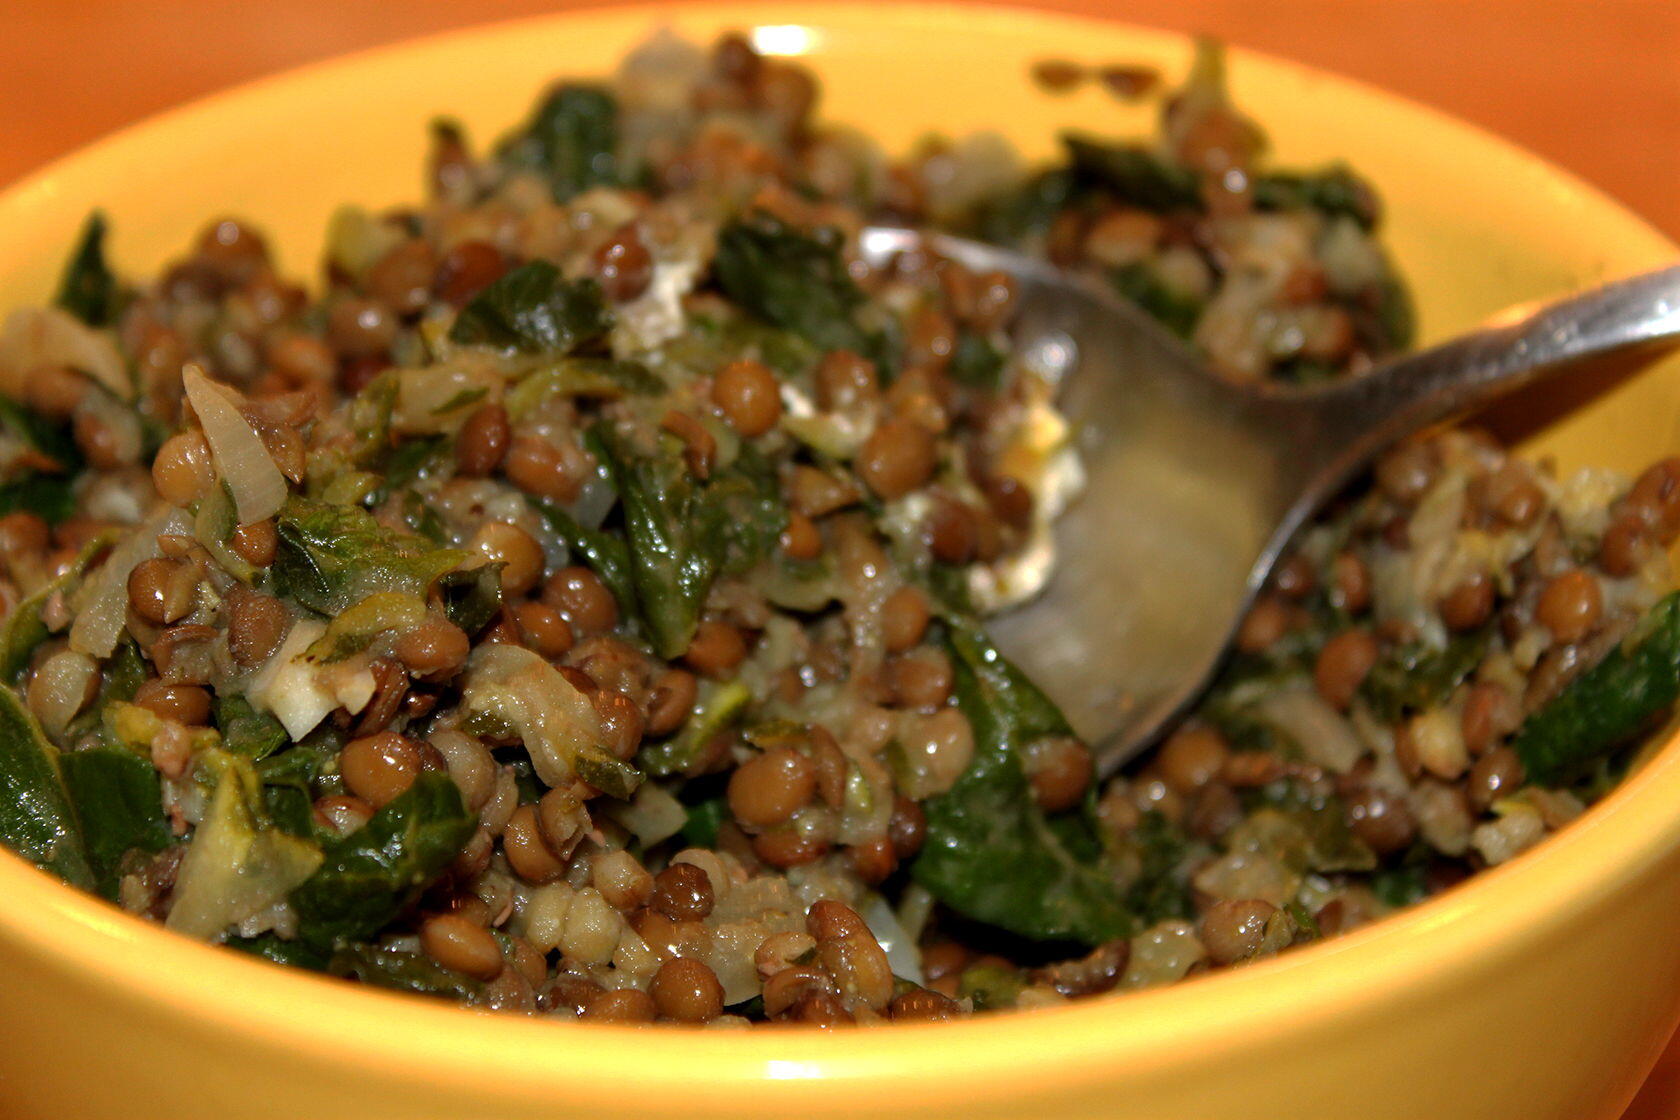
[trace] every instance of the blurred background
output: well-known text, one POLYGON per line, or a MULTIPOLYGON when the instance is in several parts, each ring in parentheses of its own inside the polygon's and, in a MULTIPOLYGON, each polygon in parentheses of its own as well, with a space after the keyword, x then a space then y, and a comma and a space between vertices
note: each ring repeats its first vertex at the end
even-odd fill
MULTIPOLYGON (((1461 116, 1543 155, 1614 195, 1675 239, 1680 230, 1680 0, 1016 0, 1044 7, 1217 36, 1369 82, 1461 116)), ((221 0, 4 0, 6 35, 0 37, 0 136, 0 184, 125 123, 216 89, 313 60, 407 37, 567 7, 565 0, 291 0, 251 4, 221 0)))
MULTIPOLYGON (((1618 199, 1674 239, 1680 240, 1680 0, 1016 0, 1026 5, 1201 33, 1363 80, 1467 119, 1561 165, 1618 199)), ((269 0, 261 5, 222 0, 4 0, 0 7, 7 34, 0 36, 0 186, 125 124, 232 84, 361 48, 478 23, 585 5, 549 0, 269 0)), ((1680 1047, 1674 1043, 1625 1120, 1680 1120, 1680 1047)))

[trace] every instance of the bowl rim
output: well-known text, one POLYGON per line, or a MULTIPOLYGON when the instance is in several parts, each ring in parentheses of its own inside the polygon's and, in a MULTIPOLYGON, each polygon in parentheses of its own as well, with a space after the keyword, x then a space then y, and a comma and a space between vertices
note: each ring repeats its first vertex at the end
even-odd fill
MULTIPOLYGON (((1275 1038, 1308 1028, 1273 1013, 1310 985, 1318 1019, 1403 1003, 1495 958, 1510 959, 1576 911, 1604 903, 1680 840, 1680 737, 1672 735, 1608 796, 1535 850, 1370 926, 1251 965, 1164 988, 1031 1011, 934 1024, 898 1024, 890 1031, 819 1032, 795 1027, 703 1032, 573 1023, 592 1050, 583 1064, 550 1022, 466 1014, 458 1008, 351 985, 202 944, 120 910, 0 850, 0 935, 64 975, 95 976, 117 998, 161 1008, 198 1031, 264 1037, 267 1044, 330 1066, 352 1054, 359 1065, 436 1082, 483 1084, 492 1076, 502 1092, 542 1099, 562 1083, 578 1101, 613 1099, 628 1084, 676 1093, 695 1092, 700 1068, 710 1089, 730 1085, 778 1095, 811 1078, 875 1094, 886 1088, 913 1094, 960 1077, 974 1094, 1017 1088, 1021 1069, 1054 1074, 1063 1085, 1095 1081, 1117 1060, 1157 1069, 1241 1044, 1244 1023, 1275 1038), (911 1038, 947 1044, 919 1046, 914 1065, 902 1059, 911 1038)), ((153 132, 238 113, 246 103, 383 60, 465 39, 492 38, 540 29, 687 21, 754 26, 767 23, 854 27, 881 16, 883 5, 832 0, 713 1, 675 6, 654 3, 572 10, 476 25, 385 44, 264 76, 146 118, 48 164, 0 190, 0 207, 49 206, 58 178, 84 162, 118 155, 153 132)), ((1343 96, 1402 112, 1543 178, 1594 211, 1617 220, 1621 241, 1653 256, 1676 253, 1676 246, 1642 219, 1577 176, 1455 117, 1349 77, 1233 46, 1234 64, 1323 80, 1343 96)), ((887 6, 893 26, 1003 30, 1022 18, 1076 36, 1083 30, 1182 47, 1187 36, 1117 21, 1021 7, 914 2, 887 6)))

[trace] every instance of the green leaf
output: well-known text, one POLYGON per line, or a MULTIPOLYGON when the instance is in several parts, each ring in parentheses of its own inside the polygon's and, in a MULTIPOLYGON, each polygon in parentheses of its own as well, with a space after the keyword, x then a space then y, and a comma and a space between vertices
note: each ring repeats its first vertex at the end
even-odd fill
POLYGON ((566 82, 553 90, 538 106, 532 118, 522 130, 501 143, 497 156, 506 164, 539 172, 549 180, 555 200, 562 203, 590 187, 619 185, 622 178, 616 155, 618 140, 618 104, 611 93, 599 86, 566 82))
POLYGON ((1078 858, 1073 850, 1096 851, 1101 847, 1089 818, 1078 811, 1053 822, 1035 805, 1021 754, 1034 741, 1073 734, 1059 710, 978 631, 953 624, 946 635, 958 705, 974 730, 974 760, 948 792, 926 800, 927 839, 911 870, 914 878, 944 903, 967 917, 1037 940, 1076 940, 1092 945, 1130 934, 1134 924, 1111 877, 1099 864, 1078 858))
POLYGON ((603 529, 587 529, 560 506, 541 499, 529 499, 533 506, 571 551, 579 555, 611 591, 618 602, 621 613, 633 617, 639 610, 628 545, 618 535, 603 529))
POLYGON ((83 827, 85 851, 101 894, 114 900, 123 857, 130 851, 158 852, 175 842, 162 808, 162 791, 159 776, 149 760, 123 747, 97 746, 61 755, 60 763, 65 784, 83 827))
POLYGON ((0 483, 0 515, 20 511, 35 513, 53 525, 66 520, 75 514, 74 480, 85 462, 73 440, 68 423, 55 423, 4 395, 0 395, 0 430, 26 446, 34 455, 13 468, 13 472, 0 483))
POLYGON ((327 954, 301 941, 293 939, 284 939, 269 931, 254 938, 246 938, 235 936, 227 938, 224 944, 233 949, 266 959, 273 963, 316 971, 325 971, 329 959, 327 954))
POLYGON ((693 711, 676 735, 662 742, 645 745, 637 755, 637 766, 650 776, 661 777, 684 773, 697 761, 707 743, 741 719, 753 698, 751 689, 740 679, 719 682, 708 681, 703 683, 693 711))
POLYGON ((165 924, 173 930, 203 939, 221 938, 229 927, 280 902, 319 868, 323 854, 313 843, 275 826, 267 813, 260 780, 250 761, 217 748, 200 750, 196 757, 199 780, 213 786, 209 804, 187 847, 175 884, 174 901, 165 924))
POLYGON ((609 332, 613 320, 598 284, 592 279, 564 280, 555 264, 539 259, 514 269, 487 286, 460 311, 450 331, 449 340, 462 345, 483 345, 526 353, 562 355, 609 332))
POLYGON ((1625 642, 1568 684, 1559 695, 1526 719, 1512 744, 1530 780, 1549 785, 1574 776, 1645 729, 1680 698, 1680 592, 1672 592, 1654 605, 1625 642))
POLYGON ((256 774, 262 785, 264 807, 276 826, 295 836, 311 838, 316 835, 313 813, 314 783, 337 757, 344 741, 342 736, 329 728, 322 728, 312 733, 301 742, 270 755, 256 764, 256 774))
POLYGON ((215 720, 222 737, 222 746, 230 752, 254 761, 265 759, 287 744, 288 736, 283 725, 272 714, 256 709, 242 693, 218 692, 215 704, 215 720))
POLYGON ((1275 172, 1258 176, 1253 180, 1253 198, 1257 209, 1279 211, 1315 209, 1329 216, 1347 216, 1368 232, 1374 228, 1380 217, 1378 197, 1371 185, 1344 165, 1335 165, 1316 172, 1275 172))
POLYGON ((334 615, 371 594, 389 590, 423 597, 432 581, 456 567, 466 555, 458 550, 435 548, 425 539, 387 529, 360 507, 331 504, 294 495, 278 517, 279 549, 271 571, 277 591, 322 614, 334 615))
POLYGON ((1062 136, 1075 175, 1082 181, 1105 188, 1123 203, 1157 213, 1181 210, 1199 210, 1202 206, 1198 180, 1191 170, 1166 160, 1151 150, 1140 146, 1108 143, 1080 133, 1070 132, 1062 136))
POLYGON ((706 501, 703 487, 687 471, 678 440, 661 436, 654 454, 640 454, 606 422, 590 428, 590 442, 607 471, 622 504, 635 599, 658 655, 673 660, 686 650, 697 626, 701 607, 723 560, 723 542, 716 508, 706 501))
POLYGON ((445 613, 450 622, 462 629, 470 637, 475 635, 499 613, 502 607, 501 571, 505 565, 501 562, 490 562, 468 569, 448 572, 438 580, 438 588, 443 597, 445 613))
POLYGON ((1195 915, 1188 884, 1180 872, 1189 845, 1183 833, 1157 810, 1147 811, 1127 840, 1136 847, 1140 862, 1139 874, 1127 887, 1124 898, 1126 907, 1144 927, 1171 918, 1190 918, 1195 915))
POLYGON ((1001 384, 1005 361, 1003 353, 982 336, 965 328, 959 333, 947 367, 948 372, 958 382, 971 387, 996 392, 1001 384))
POLYGON ((687 818, 679 834, 687 847, 715 848, 719 829, 730 817, 726 797, 718 796, 688 807, 687 818))
POLYGON ((464 807, 457 787, 445 773, 426 772, 419 775, 409 789, 380 809, 362 828, 325 846, 322 866, 290 895, 299 919, 299 938, 323 947, 369 938, 410 907, 460 852, 476 828, 475 816, 464 807))
POLYGON ((87 218, 77 244, 65 266, 53 303, 90 326, 97 328, 113 325, 121 306, 122 294, 116 278, 107 264, 103 249, 106 226, 104 215, 96 210, 87 218))
POLYGON ((324 969, 332 975, 382 988, 462 1001, 471 999, 482 990, 482 983, 464 975, 441 967, 418 950, 404 950, 368 944, 350 944, 340 948, 332 954, 324 969))
POLYGON ((1446 647, 1440 650, 1415 642, 1393 647, 1384 652, 1361 686, 1361 694, 1381 720, 1393 724, 1405 717, 1441 705, 1484 659, 1490 635, 1486 629, 1451 637, 1446 647))
POLYGON ((615 399, 627 396, 657 396, 667 392, 668 387, 663 379, 641 362, 607 357, 587 356, 570 356, 530 373, 508 391, 504 403, 511 418, 517 421, 551 398, 559 396, 581 396, 605 399, 615 399))
POLYGON ((44 870, 50 871, 73 885, 92 890, 97 882, 86 855, 83 835, 61 775, 58 751, 51 745, 14 690, 0 686, 0 843, 44 870))
POLYGON ((865 301, 864 294, 851 279, 841 255, 841 235, 828 227, 806 234, 761 211, 725 226, 720 233, 713 268, 719 288, 734 302, 770 324, 796 333, 823 350, 845 349, 872 356, 879 342, 856 324, 854 317, 865 301))
POLYGON ((1080 188, 1076 178, 1069 170, 1058 168, 1039 173, 1017 188, 984 201, 977 212, 973 232, 979 239, 1001 245, 1015 245, 1031 237, 1044 236, 1058 213, 1076 200, 1080 188))
POLYGON ((1164 282, 1155 268, 1147 262, 1137 261, 1112 269, 1108 274, 1110 282, 1118 294, 1135 304, 1181 338, 1190 339, 1205 306, 1201 299, 1175 290, 1164 282))
POLYGON ((67 594, 78 583, 92 560, 110 545, 113 536, 102 533, 84 547, 69 568, 29 597, 20 601, 0 625, 0 684, 11 684, 15 682, 37 647, 49 637, 49 631, 41 616, 41 610, 48 598, 58 591, 67 594))

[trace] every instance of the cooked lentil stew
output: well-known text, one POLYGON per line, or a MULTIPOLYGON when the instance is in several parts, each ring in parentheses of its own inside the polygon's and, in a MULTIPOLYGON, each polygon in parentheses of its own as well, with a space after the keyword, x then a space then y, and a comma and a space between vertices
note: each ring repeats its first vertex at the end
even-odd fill
MULTIPOLYGON (((426 204, 376 215, 348 206, 331 222, 319 295, 277 274, 260 231, 219 219, 156 281, 133 285, 108 269, 97 215, 72 254, 55 306, 14 311, 0 336, 0 660, 0 839, 42 867, 178 932, 293 966, 490 1009, 621 1022, 841 1024, 952 1017, 1166 983, 1247 962, 1369 922, 1534 846, 1616 782, 1631 746, 1680 693, 1680 613, 1665 549, 1680 532, 1680 459, 1632 479, 1523 462, 1474 429, 1405 444, 1307 531, 1244 622, 1234 656, 1198 710, 1154 752, 1106 784, 1056 708, 986 641, 983 615, 1034 591, 1055 514, 1077 491, 1077 465, 1048 380, 1010 347, 1011 280, 919 256, 870 272, 848 252, 856 229, 883 220, 955 229, 1098 272, 1237 380, 1349 377, 1411 342, 1407 295, 1379 245, 1376 194, 1351 171, 1271 168, 1260 130, 1227 100, 1218 48, 1202 44, 1187 84, 1163 97, 1160 135, 1139 143, 1071 135, 1052 166, 1028 168, 995 137, 934 143, 892 160, 859 132, 818 121, 813 76, 730 35, 706 50, 663 36, 635 52, 610 84, 562 83, 484 156, 449 121, 435 124, 426 204)), ((1035 77, 1048 90, 1095 78, 1126 100, 1155 96, 1151 72, 1046 62, 1035 77)))

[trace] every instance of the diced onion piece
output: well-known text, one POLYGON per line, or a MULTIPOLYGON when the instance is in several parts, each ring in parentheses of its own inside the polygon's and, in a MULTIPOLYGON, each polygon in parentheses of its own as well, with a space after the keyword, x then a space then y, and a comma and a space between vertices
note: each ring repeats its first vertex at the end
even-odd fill
POLYGON ((858 913, 882 947, 886 955, 894 975, 920 984, 924 983, 920 960, 920 953, 914 941, 903 928, 896 914, 881 895, 872 891, 867 894, 865 903, 858 909, 858 913))
POLYGON ((241 413, 230 391, 214 382, 193 364, 183 371, 183 382, 187 396, 202 426, 218 471, 232 494, 240 524, 248 524, 270 518, 281 509, 288 495, 287 483, 257 432, 241 413))
POLYGON ((662 787, 652 783, 646 783, 639 788, 631 801, 610 803, 607 810, 609 816, 636 836, 644 846, 649 848, 677 834, 687 822, 687 811, 678 799, 662 787))
POLYGON ((142 562, 162 555, 158 542, 159 536, 190 533, 191 524, 184 510, 172 508, 138 527, 115 547, 107 559, 75 593, 72 606, 76 613, 69 635, 69 644, 75 651, 101 658, 108 657, 114 652, 124 626, 128 599, 127 581, 133 569, 142 562))
POLYGON ((470 711, 491 714, 509 723, 520 736, 538 777, 550 787, 565 787, 578 777, 614 797, 628 800, 641 778, 640 774, 606 750, 600 721, 591 701, 544 659, 527 648, 489 642, 472 651, 464 678, 463 699, 470 711))
POLYGON ((50 307, 32 307, 13 310, 0 334, 0 389, 14 396, 26 396, 26 379, 42 367, 65 366, 84 372, 122 399, 133 399, 134 388, 121 355, 110 334, 91 328, 63 310, 50 307))
POLYGON ((1294 688, 1268 695, 1258 706, 1261 718, 1277 727, 1297 743, 1307 760, 1334 773, 1347 773, 1364 753, 1364 748, 1351 723, 1334 709, 1311 688, 1294 688))
POLYGON ((339 698, 322 680, 315 662, 307 658, 308 647, 325 633, 326 625, 314 619, 303 619, 294 624, 284 641, 247 687, 247 698, 256 707, 269 711, 279 720, 293 741, 299 740, 310 732, 338 706, 339 698))

